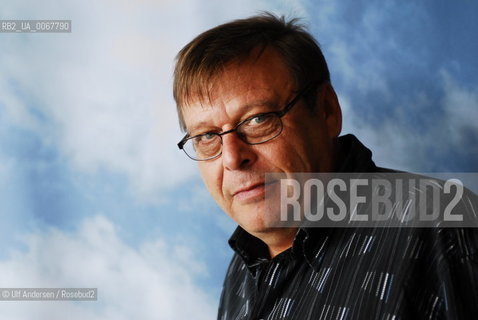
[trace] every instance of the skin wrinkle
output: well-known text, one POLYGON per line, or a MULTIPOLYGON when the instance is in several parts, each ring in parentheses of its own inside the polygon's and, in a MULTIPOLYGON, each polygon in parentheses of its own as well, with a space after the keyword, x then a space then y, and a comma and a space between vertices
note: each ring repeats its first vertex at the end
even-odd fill
MULTIPOLYGON (((259 113, 274 111, 279 111, 279 107, 277 103, 268 99, 257 99, 259 100, 240 106, 239 108, 244 110, 244 114, 237 120, 235 124, 230 127, 233 128, 239 123, 246 119, 259 113)), ((196 123, 189 128, 188 132, 190 136, 194 136, 208 132, 215 132, 220 133, 226 131, 221 129, 220 127, 210 126, 209 121, 200 121, 202 122, 196 123)), ((202 104, 202 108, 215 108, 210 105, 206 105, 202 104)))
MULTIPOLYGON (((340 132, 341 120, 340 109, 333 91, 326 88, 317 95, 318 112, 311 112, 303 98, 299 100, 292 110, 282 118, 283 130, 279 136, 268 142, 257 145, 248 145, 239 138, 235 132, 223 136, 223 151, 221 156, 213 160, 197 162, 207 188, 221 208, 248 232, 264 241, 268 245, 272 257, 291 246, 296 229, 275 229, 267 227, 264 212, 264 199, 259 197, 245 200, 232 194, 236 191, 252 184, 264 182, 264 175, 268 172, 310 172, 333 171, 333 142, 340 132)), ((259 59, 228 64, 221 74, 217 76, 211 92, 211 104, 204 109, 205 101, 197 101, 182 109, 187 128, 197 127, 200 122, 209 123, 201 132, 211 128, 219 129, 225 131, 232 129, 239 121, 257 113, 271 111, 270 107, 260 106, 248 110, 247 106, 265 100, 281 109, 294 97, 301 88, 297 88, 289 70, 280 56, 272 49, 266 49, 259 59)))

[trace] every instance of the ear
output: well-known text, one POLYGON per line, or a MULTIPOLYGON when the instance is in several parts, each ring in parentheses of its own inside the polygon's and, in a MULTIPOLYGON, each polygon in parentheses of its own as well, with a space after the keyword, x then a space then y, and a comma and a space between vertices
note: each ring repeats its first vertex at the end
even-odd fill
POLYGON ((328 133, 329 133, 329 137, 334 138, 338 137, 341 131, 342 127, 342 114, 340 105, 336 94, 333 88, 330 83, 325 83, 319 91, 318 98, 318 105, 324 115, 328 133))

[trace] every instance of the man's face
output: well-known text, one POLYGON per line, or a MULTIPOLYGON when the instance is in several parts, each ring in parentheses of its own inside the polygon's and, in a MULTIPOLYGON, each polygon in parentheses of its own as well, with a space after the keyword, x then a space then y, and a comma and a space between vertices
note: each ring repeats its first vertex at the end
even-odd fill
MULTIPOLYGON (((282 118, 283 130, 279 136, 263 144, 249 145, 242 141, 235 132, 222 136, 223 144, 222 155, 213 160, 198 162, 202 177, 208 189, 221 208, 249 233, 258 236, 262 233, 272 231, 267 228, 264 215, 265 173, 276 172, 284 173, 301 172, 326 172, 333 171, 333 138, 337 136, 340 130, 340 121, 336 121, 337 114, 327 114, 321 106, 321 101, 328 102, 322 89, 317 99, 316 112, 311 112, 303 99, 299 100, 292 110, 282 118)), ((242 120, 259 113, 282 110, 301 88, 297 88, 289 71, 279 55, 273 49, 266 49, 258 59, 251 59, 245 62, 228 64, 225 69, 213 82, 210 101, 199 101, 183 107, 183 115, 188 132, 191 136, 208 132, 223 132, 231 129, 242 120)))

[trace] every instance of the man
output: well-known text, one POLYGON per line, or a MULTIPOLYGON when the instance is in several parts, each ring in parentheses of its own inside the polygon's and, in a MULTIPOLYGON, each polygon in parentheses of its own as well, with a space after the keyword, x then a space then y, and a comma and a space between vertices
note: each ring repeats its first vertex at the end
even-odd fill
POLYGON ((340 137, 342 117, 339 103, 330 81, 327 65, 320 49, 313 38, 295 20, 287 21, 269 14, 264 14, 247 19, 234 21, 204 32, 183 48, 178 55, 174 76, 174 92, 181 126, 187 133, 178 145, 191 158, 198 161, 199 169, 206 186, 218 204, 239 225, 229 242, 235 252, 225 280, 217 319, 391 319, 464 317, 477 311, 477 233, 461 230, 443 232, 415 231, 411 232, 369 228, 355 229, 271 227, 266 216, 265 192, 269 186, 265 178, 265 173, 328 172, 384 172, 371 160, 371 152, 352 135, 340 137))

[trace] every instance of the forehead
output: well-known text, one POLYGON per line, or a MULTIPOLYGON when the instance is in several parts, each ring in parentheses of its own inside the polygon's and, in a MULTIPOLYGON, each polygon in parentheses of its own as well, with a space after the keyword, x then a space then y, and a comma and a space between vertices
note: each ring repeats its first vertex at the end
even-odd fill
POLYGON ((208 92, 205 97, 194 96, 189 99, 190 103, 182 107, 182 114, 187 129, 191 129, 196 123, 209 121, 211 117, 218 117, 222 114, 232 117, 237 113, 243 113, 252 107, 261 105, 266 106, 282 103, 295 87, 295 83, 289 70, 282 58, 274 49, 266 48, 260 55, 251 53, 251 57, 243 61, 235 61, 225 66, 223 70, 212 79, 208 92))
POLYGON ((284 61, 283 57, 273 48, 266 48, 262 50, 256 49, 250 53, 248 58, 232 62, 226 65, 220 73, 212 81, 213 87, 211 88, 220 87, 228 82, 239 82, 243 85, 244 81, 251 86, 256 85, 263 85, 267 84, 272 87, 285 81, 287 82, 291 81, 291 75, 287 66, 284 61))

